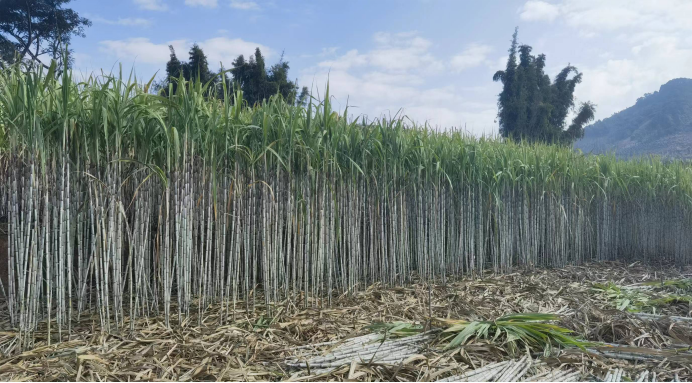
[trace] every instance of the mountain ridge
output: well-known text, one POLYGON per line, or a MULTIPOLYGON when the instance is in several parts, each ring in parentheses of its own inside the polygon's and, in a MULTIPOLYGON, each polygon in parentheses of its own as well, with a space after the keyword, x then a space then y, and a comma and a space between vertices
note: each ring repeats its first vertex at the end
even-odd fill
POLYGON ((675 78, 662 85, 659 90, 640 97, 635 104, 585 128, 584 138, 576 142, 574 146, 586 153, 596 154, 614 152, 617 157, 627 158, 653 154, 668 158, 692 159, 692 78, 675 78))

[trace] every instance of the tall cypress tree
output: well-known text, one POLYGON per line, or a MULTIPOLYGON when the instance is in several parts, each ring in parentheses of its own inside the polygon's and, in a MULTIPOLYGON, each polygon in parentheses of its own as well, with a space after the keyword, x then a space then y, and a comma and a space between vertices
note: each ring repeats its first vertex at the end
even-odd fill
POLYGON ((250 77, 249 81, 250 91, 249 93, 251 97, 247 99, 251 105, 261 101, 266 98, 267 84, 267 76, 264 58, 258 46, 251 62, 250 77))
POLYGON ((283 55, 279 62, 267 70, 264 57, 259 48, 256 48, 255 53, 246 61, 243 55, 239 55, 233 62, 231 71, 234 83, 241 87, 243 93, 243 97, 249 105, 253 105, 262 101, 275 94, 280 94, 290 103, 294 103, 296 99, 297 88, 295 83, 288 79, 288 71, 290 67, 287 61, 283 61, 283 55))
MULTIPOLYGON (((275 94, 280 94, 289 103, 296 103, 297 86, 295 82, 288 80, 289 63, 281 59, 267 71, 264 57, 258 47, 247 61, 243 55, 239 55, 233 62, 230 71, 232 78, 227 80, 227 84, 239 87, 243 92, 243 98, 250 106, 258 103, 275 94)), ((219 82, 221 78, 209 70, 208 61, 202 49, 196 44, 189 50, 189 62, 183 62, 179 60, 173 47, 169 45, 170 53, 170 58, 166 65, 166 72, 167 78, 163 81, 156 84, 155 90, 163 89, 164 95, 168 93, 169 84, 172 84, 174 92, 177 88, 177 82, 181 75, 187 81, 195 81, 198 77, 203 84, 215 78, 215 83, 210 91, 215 93, 218 97, 223 97, 222 86, 219 82)), ((307 88, 304 88, 301 94, 300 102, 304 104, 307 99, 307 88)))
POLYGON ((307 87, 303 86, 299 95, 295 103, 299 106, 305 107, 307 104, 309 97, 309 92, 307 87))
POLYGON ((516 95, 519 93, 517 89, 517 84, 515 80, 516 75, 517 61, 516 57, 517 49, 517 40, 518 28, 515 28, 511 45, 509 51, 509 55, 505 71, 497 71, 493 77, 493 81, 500 81, 504 84, 502 91, 499 95, 498 104, 498 117, 500 121, 500 133, 503 137, 507 137, 513 135, 513 130, 515 127, 519 108, 516 104, 516 95))
POLYGON ((164 93, 168 93, 168 85, 172 84, 174 94, 177 88, 177 80, 180 76, 183 68, 182 64, 178 58, 175 51, 173 46, 169 45, 170 54, 170 58, 166 65, 166 80, 161 84, 164 88, 164 93))
POLYGON ((265 88, 267 94, 281 94, 282 96, 288 103, 292 104, 296 101, 297 85, 288 79, 288 71, 290 68, 289 63, 283 60, 283 53, 282 56, 278 63, 274 64, 270 69, 267 78, 267 85, 265 88))
POLYGON ((552 83, 548 75, 544 73, 546 56, 542 54, 535 56, 531 54, 532 48, 527 45, 518 46, 517 39, 518 30, 515 29, 509 51, 509 57, 504 71, 494 73, 493 80, 502 82, 503 86, 502 92, 498 96, 498 116, 501 136, 517 140, 538 141, 561 144, 569 144, 582 137, 584 126, 594 119, 595 105, 588 101, 580 104, 576 116, 567 129, 565 120, 574 107, 574 89, 582 80, 582 74, 573 66, 569 65, 560 72, 552 83), (517 52, 520 56, 517 63, 517 52))
POLYGON ((195 43, 189 51, 189 59, 185 66, 186 68, 186 79, 195 81, 198 77, 203 84, 205 84, 215 76, 209 69, 207 58, 202 49, 195 43))
MULTIPOLYGON (((161 89, 167 96, 169 87, 172 83, 173 91, 175 94, 181 74, 185 81, 196 81, 199 75, 200 81, 204 84, 215 78, 215 74, 209 70, 207 59, 202 49, 195 43, 189 52, 189 62, 182 62, 178 59, 175 51, 172 45, 169 46, 170 56, 169 60, 166 65, 166 79, 158 83, 154 88, 161 89)), ((215 93, 215 87, 219 84, 213 84, 211 91, 215 93)))
POLYGON ((243 55, 241 53, 232 63, 232 67, 230 71, 233 77, 234 82, 238 84, 241 88, 249 76, 247 76, 248 65, 243 55))

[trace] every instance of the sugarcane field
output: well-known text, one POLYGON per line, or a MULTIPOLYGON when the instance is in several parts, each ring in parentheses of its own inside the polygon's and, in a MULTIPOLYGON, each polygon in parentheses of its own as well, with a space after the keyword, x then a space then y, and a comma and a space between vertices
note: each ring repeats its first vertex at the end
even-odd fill
POLYGON ((1 0, 0 5, 0 381, 499 382, 692 382, 692 39, 688 38, 692 4, 682 1, 511 0, 474 2, 422 0, 330 2, 253 0, 1 0))
POLYGON ((473 139, 457 131, 438 132, 383 118, 375 124, 357 124, 332 113, 328 99, 302 107, 291 106, 278 96, 255 108, 242 106, 242 91, 221 100, 208 100, 205 85, 181 79, 171 98, 151 96, 135 82, 119 77, 94 78, 75 84, 67 67, 59 78, 52 68, 25 73, 17 67, 2 73, 2 110, 10 149, 2 158, 3 241, 7 268, 2 280, 3 299, 0 374, 1 380, 206 380, 517 381, 606 380, 673 381, 690 379, 692 271, 688 271, 691 175, 688 164, 655 160, 622 161, 608 156, 587 157, 559 147, 473 139))

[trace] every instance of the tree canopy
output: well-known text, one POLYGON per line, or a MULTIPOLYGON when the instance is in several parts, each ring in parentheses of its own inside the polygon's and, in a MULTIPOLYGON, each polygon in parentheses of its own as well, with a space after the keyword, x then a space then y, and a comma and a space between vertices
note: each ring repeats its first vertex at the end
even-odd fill
POLYGON ((185 78, 192 79, 200 78, 200 82, 204 84, 216 77, 214 73, 210 71, 206 56, 201 48, 195 43, 189 51, 189 60, 183 68, 186 74, 185 78))
POLYGON ((264 57, 259 48, 256 48, 255 53, 246 61, 243 55, 239 55, 233 62, 231 72, 235 83, 239 85, 243 92, 244 99, 251 105, 260 102, 265 99, 274 94, 280 94, 290 103, 296 102, 297 84, 288 78, 288 72, 290 68, 289 63, 283 60, 283 53, 278 63, 271 66, 267 71, 264 57))
POLYGON ((309 99, 309 91, 307 87, 303 86, 300 93, 295 103, 299 106, 305 107, 306 106, 309 99))
POLYGON ((92 24, 89 20, 78 15, 74 10, 62 7, 72 0, 2 0, 0 8, 0 68, 17 60, 29 63, 34 62, 49 68, 51 58, 61 63, 63 56, 69 58, 69 51, 65 52, 65 47, 70 41, 72 36, 79 36, 84 37, 84 29, 92 24))
POLYGON ((594 119, 595 105, 587 101, 575 108, 574 92, 576 85, 582 81, 582 75, 575 66, 568 65, 560 71, 552 82, 544 70, 547 57, 543 54, 531 55, 532 47, 527 45, 518 45, 517 40, 518 30, 515 28, 505 71, 496 71, 492 81, 500 81, 504 86, 498 98, 498 116, 501 136, 517 140, 538 141, 550 143, 569 144, 583 136, 584 126, 594 119), (576 115, 566 129, 566 120, 571 111, 575 111, 576 115))
MULTIPOLYGON (((298 103, 304 106, 308 98, 308 90, 305 86, 297 96, 298 85, 293 81, 289 80, 288 73, 290 67, 288 62, 283 60, 283 54, 278 62, 267 69, 264 58, 260 49, 256 48, 255 52, 247 61, 243 55, 239 55, 232 63, 230 71, 232 79, 227 79, 229 88, 233 83, 243 91, 243 98, 251 106, 266 99, 275 94, 281 94, 286 101, 292 104, 298 103)), ((173 47, 169 45, 170 53, 170 58, 166 66, 166 80, 158 85, 167 93, 170 85, 177 90, 177 80, 182 75, 186 81, 194 80, 199 76, 202 83, 212 81, 220 96, 222 96, 221 82, 225 76, 218 75, 211 71, 202 48, 196 44, 189 50, 189 57, 187 62, 180 62, 173 47)), ((219 72, 225 71, 222 67, 219 72)))
POLYGON ((195 80, 199 77, 200 81, 204 84, 213 80, 217 82, 219 80, 215 78, 216 74, 210 71, 206 56, 201 48, 195 43, 190 50, 187 63, 179 60, 173 46, 169 44, 170 58, 166 65, 166 80, 159 85, 164 88, 164 93, 168 92, 169 85, 173 87, 173 94, 177 88, 177 80, 182 75, 186 81, 195 80))

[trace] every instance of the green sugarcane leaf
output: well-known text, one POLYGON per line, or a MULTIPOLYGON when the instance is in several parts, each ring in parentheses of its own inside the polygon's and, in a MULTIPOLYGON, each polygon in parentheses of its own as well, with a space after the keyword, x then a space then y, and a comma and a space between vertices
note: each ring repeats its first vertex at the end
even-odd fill
POLYGON ((446 346, 446 349, 454 348, 459 346, 465 343, 470 337, 475 336, 477 331, 480 327, 482 323, 476 322, 471 322, 446 346))

